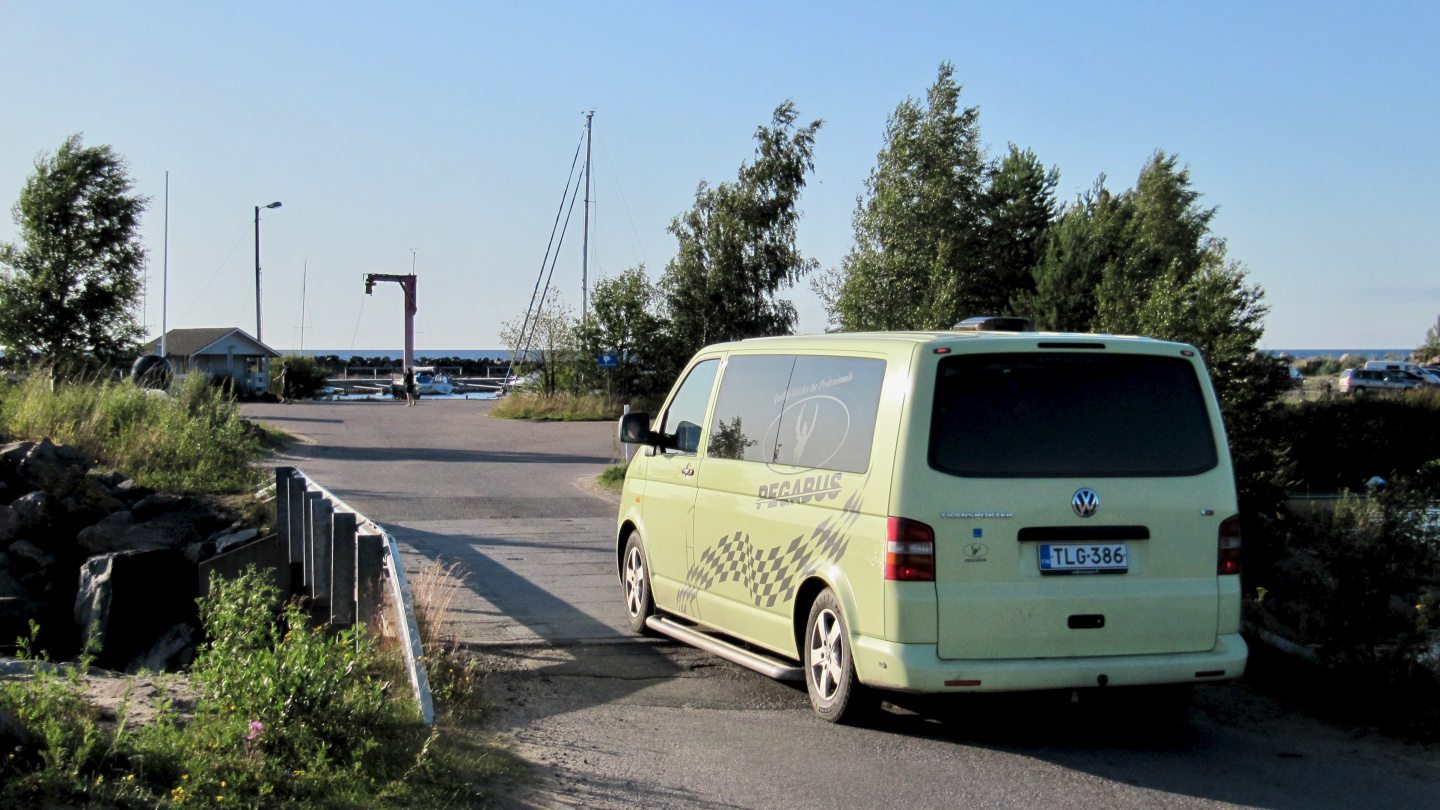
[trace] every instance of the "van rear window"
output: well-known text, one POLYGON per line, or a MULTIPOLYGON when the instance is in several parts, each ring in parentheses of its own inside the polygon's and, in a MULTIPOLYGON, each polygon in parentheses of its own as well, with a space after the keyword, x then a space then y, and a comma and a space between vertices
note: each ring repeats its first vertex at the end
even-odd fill
POLYGON ((934 400, 929 457, 932 468, 965 477, 1133 477, 1194 475, 1215 468, 1219 459, 1204 396, 1193 366, 1180 358, 1116 354, 1009 353, 953 356, 940 360, 934 400))

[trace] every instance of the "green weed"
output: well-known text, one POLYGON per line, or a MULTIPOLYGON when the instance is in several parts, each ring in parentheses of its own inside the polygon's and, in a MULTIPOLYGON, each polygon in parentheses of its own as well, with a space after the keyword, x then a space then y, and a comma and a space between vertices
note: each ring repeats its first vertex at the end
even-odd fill
POLYGON ((624 483, 628 468, 628 463, 610 465, 601 472, 597 479, 601 486, 618 492, 623 489, 624 483))
POLYGON ((279 594, 269 576, 251 571, 231 581, 215 580, 201 606, 209 642, 198 652, 191 679, 198 695, 192 717, 181 717, 162 692, 155 718, 140 728, 127 729, 123 709, 113 730, 101 726, 83 697, 78 667, 66 678, 34 660, 29 677, 0 684, 0 708, 18 719, 32 736, 30 744, 0 764, 0 806, 209 807, 299 808, 484 806, 490 781, 524 770, 518 759, 478 727, 453 722, 457 715, 447 710, 433 730, 421 726, 398 660, 362 629, 339 632, 312 625, 296 602, 277 609, 279 594))

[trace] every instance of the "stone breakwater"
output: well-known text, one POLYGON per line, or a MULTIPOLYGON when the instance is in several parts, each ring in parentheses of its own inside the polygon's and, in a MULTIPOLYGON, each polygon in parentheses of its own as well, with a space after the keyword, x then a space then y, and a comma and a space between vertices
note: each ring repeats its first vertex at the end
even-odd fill
POLYGON ((259 536, 259 527, 249 527, 235 509, 212 498, 180 497, 155 492, 114 471, 100 470, 80 450, 48 440, 0 445, 0 651, 6 651, 34 620, 41 626, 39 644, 57 659, 78 654, 88 637, 99 647, 96 664, 111 669, 174 669, 187 663, 199 636, 195 600, 199 594, 198 563, 229 547, 259 536))

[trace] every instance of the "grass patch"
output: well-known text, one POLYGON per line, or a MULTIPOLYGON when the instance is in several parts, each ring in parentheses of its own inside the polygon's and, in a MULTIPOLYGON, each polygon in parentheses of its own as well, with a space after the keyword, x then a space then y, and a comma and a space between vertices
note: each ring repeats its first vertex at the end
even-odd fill
POLYGON ((619 493, 623 488, 629 462, 609 466, 601 472, 597 479, 601 486, 619 493))
POLYGON ((482 701, 476 688, 449 693, 433 730, 421 726, 398 659, 363 629, 336 633, 327 627, 313 627, 296 602, 276 611, 279 593, 267 575, 252 571, 231 581, 215 580, 201 608, 210 642, 198 652, 191 679, 197 695, 193 716, 182 717, 165 701, 148 724, 131 728, 121 707, 112 728, 98 722, 98 712, 81 698, 80 665, 65 675, 36 663, 28 677, 0 684, 0 708, 15 717, 33 739, 0 763, 0 807, 57 806, 147 808, 198 807, 477 807, 493 799, 487 792, 491 780, 523 771, 519 760, 473 724, 461 724, 482 701))
POLYGON ((606 421, 618 419, 623 410, 623 403, 598 395, 557 394, 550 397, 534 394, 512 394, 501 398, 489 415, 500 418, 525 419, 539 421, 606 421))
POLYGON ((145 390, 128 381, 97 380, 53 383, 51 375, 38 372, 16 386, 0 387, 0 431, 28 441, 48 436, 55 442, 72 445, 91 457, 151 488, 177 492, 235 493, 251 490, 261 482, 262 473, 254 464, 285 439, 278 431, 266 431, 241 419, 235 401, 220 387, 209 385, 203 374, 189 374, 181 386, 165 394, 145 390))

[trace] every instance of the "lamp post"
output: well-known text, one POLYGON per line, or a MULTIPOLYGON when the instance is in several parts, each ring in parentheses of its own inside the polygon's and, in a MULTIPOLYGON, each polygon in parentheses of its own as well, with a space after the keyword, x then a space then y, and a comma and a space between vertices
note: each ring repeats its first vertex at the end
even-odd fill
MULTIPOLYGON (((255 269, 256 291, 256 314, 257 318, 256 341, 263 342, 261 306, 262 297, 261 286, 260 243, 260 213, 262 206, 256 205, 255 210, 255 269)), ((265 209, 275 209, 281 207, 282 203, 277 201, 264 206, 265 209)))

